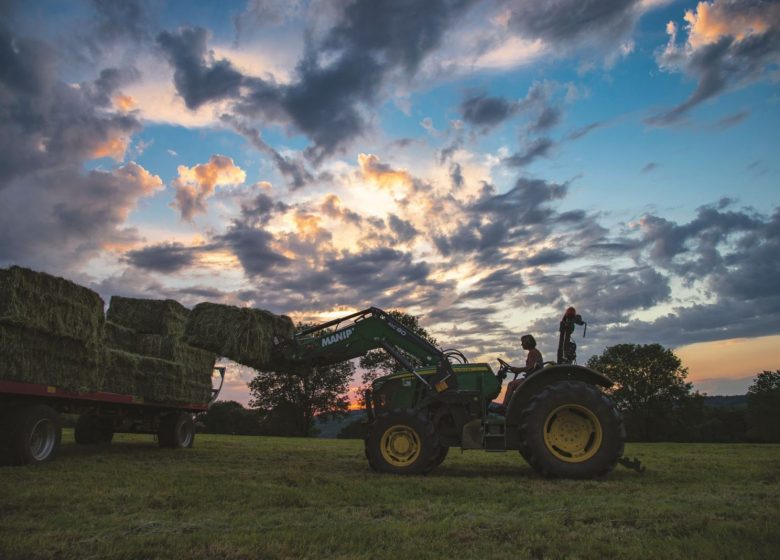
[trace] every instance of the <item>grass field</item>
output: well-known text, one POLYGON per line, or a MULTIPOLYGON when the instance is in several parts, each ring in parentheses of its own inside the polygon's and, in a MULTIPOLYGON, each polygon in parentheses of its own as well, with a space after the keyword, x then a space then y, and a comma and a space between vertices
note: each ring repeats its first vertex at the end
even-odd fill
POLYGON ((179 558, 482 558, 780 558, 780 445, 628 444, 627 455, 640 457, 649 469, 642 475, 620 468, 600 481, 541 480, 516 453, 452 452, 440 468, 424 478, 380 475, 370 471, 363 457, 362 442, 350 440, 293 439, 199 435, 192 450, 160 450, 149 436, 118 435, 111 447, 100 449, 75 446, 71 431, 66 431, 60 457, 49 466, 0 468, 0 559, 179 558))

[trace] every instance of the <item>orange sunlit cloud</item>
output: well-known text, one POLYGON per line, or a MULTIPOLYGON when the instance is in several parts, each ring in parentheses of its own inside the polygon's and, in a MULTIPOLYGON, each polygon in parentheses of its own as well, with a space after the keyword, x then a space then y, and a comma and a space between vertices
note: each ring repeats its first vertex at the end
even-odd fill
POLYGON ((707 44, 715 43, 724 36, 731 36, 740 41, 749 35, 766 32, 770 25, 770 21, 776 21, 780 14, 780 4, 765 4, 736 14, 727 4, 715 2, 699 2, 695 11, 691 10, 686 11, 684 18, 689 24, 689 32, 688 43, 695 49, 707 44))
POLYGON ((97 159, 107 157, 111 158, 119 162, 123 161, 130 141, 130 138, 126 136, 118 136, 120 137, 111 138, 96 147, 92 153, 92 158, 97 159))
POLYGON ((129 95, 116 94, 113 99, 114 106, 120 111, 124 112, 128 112, 133 110, 137 107, 137 103, 133 97, 129 95))
POLYGON ((178 176, 173 182, 176 193, 174 206, 180 210, 182 217, 187 220, 191 220, 195 214, 206 213, 205 200, 212 195, 217 186, 238 185, 244 183, 246 179, 246 173, 239 166, 235 165, 232 158, 222 155, 212 155, 208 162, 189 167, 183 165, 177 166, 178 176))
POLYGON ((360 170, 360 174, 363 179, 381 188, 392 189, 399 186, 410 187, 413 182, 411 175, 406 170, 398 170, 392 169, 389 165, 381 163, 380 159, 376 155, 360 153, 358 159, 360 170))
POLYGON ((780 335, 775 335, 748 339, 744 338, 731 339, 719 341, 698 343, 680 347, 675 350, 675 354, 682 359, 683 365, 689 369, 689 380, 695 384, 698 380, 725 379, 738 379, 755 375, 765 370, 777 370, 780 366, 777 360, 777 349, 780 345, 780 335))

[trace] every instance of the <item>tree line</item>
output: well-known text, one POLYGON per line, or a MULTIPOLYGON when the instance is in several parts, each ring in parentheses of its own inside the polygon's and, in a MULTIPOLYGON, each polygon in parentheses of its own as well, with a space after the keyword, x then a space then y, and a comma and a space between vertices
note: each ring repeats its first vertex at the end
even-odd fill
MULTIPOLYGON (((622 412, 629 441, 741 442, 780 442, 780 370, 758 373, 748 391, 746 406, 705 406, 705 396, 696 391, 687 379, 688 371, 673 351, 658 344, 619 344, 605 349, 601 355, 591 357, 586 365, 610 378, 615 384, 607 392, 622 412)), ((349 406, 348 389, 357 367, 353 361, 338 364, 291 370, 258 372, 250 384, 250 410, 235 402, 218 402, 198 418, 201 425, 210 433, 312 437, 318 433, 316 418, 337 418, 346 416, 349 406)), ((398 370, 395 360, 384 351, 374 350, 358 360, 364 386, 368 385, 378 376, 398 370)), ((434 345, 436 341, 419 323, 415 316, 392 310, 393 317, 434 345)), ((346 427, 341 435, 345 437, 359 437, 363 429, 356 423, 346 427)), ((309 325, 298 325, 302 330, 309 325)))

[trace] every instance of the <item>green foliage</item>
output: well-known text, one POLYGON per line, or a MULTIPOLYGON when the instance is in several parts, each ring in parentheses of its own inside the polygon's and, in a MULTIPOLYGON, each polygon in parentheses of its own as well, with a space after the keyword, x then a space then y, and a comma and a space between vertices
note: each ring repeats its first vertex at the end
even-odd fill
POLYGON ((633 344, 619 344, 605 349, 601 356, 592 356, 587 366, 604 374, 617 384, 609 391, 619 408, 624 414, 629 438, 642 441, 685 440, 691 438, 690 427, 701 422, 703 410, 700 394, 692 392, 692 383, 686 382, 687 370, 673 351, 658 344, 639 345, 633 344))
POLYGON ((366 422, 365 417, 352 422, 347 425, 338 433, 337 438, 342 439, 363 439, 366 435, 366 422))
POLYGON ((247 437, 198 434, 193 450, 160 450, 150 435, 117 434, 108 448, 74 445, 72 431, 66 431, 62 453, 56 462, 37 468, 0 468, 0 556, 5 560, 134 560, 315 558, 390 560, 405 559, 579 558, 583 559, 620 558, 643 560, 705 558, 763 559, 778 558, 780 514, 780 445, 628 444, 626 454, 640 457, 649 469, 642 476, 620 467, 602 480, 547 480, 539 478, 517 453, 454 452, 430 475, 417 477, 378 475, 367 466, 361 441, 354 440, 247 437))
MULTIPOLYGON (((350 380, 355 372, 354 362, 348 361, 326 366, 297 366, 275 371, 259 371, 249 385, 251 397, 250 406, 258 410, 263 418, 263 433, 270 435, 299 436, 315 436, 314 420, 317 415, 328 414, 341 417, 346 414, 349 404, 348 394, 350 380)), ((301 331, 311 325, 300 324, 297 328, 301 331)))
POLYGON ((748 434, 751 439, 768 442, 780 442, 780 370, 773 371, 765 371, 757 375, 748 391, 748 416, 749 430, 748 434))
MULTIPOLYGON (((372 350, 359 359, 359 367, 362 371, 362 383, 367 386, 378 377, 392 373, 398 370, 400 366, 395 359, 383 350, 372 350)), ((436 339, 427 332, 424 328, 419 325, 418 317, 397 310, 393 310, 388 312, 391 317, 399 322, 416 334, 434 345, 438 345, 436 339)), ((401 351, 412 363, 418 362, 414 357, 403 351, 401 351)))
POLYGON ((208 411, 200 415, 198 419, 205 425, 208 433, 214 434, 257 435, 261 433, 260 417, 257 412, 244 408, 240 403, 233 401, 217 401, 211 405, 208 411))

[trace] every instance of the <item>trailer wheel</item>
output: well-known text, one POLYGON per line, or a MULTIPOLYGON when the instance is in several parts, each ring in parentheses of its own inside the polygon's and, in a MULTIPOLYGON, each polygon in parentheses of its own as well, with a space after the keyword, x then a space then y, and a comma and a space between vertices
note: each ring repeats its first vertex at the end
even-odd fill
POLYGON ((51 407, 44 405, 35 405, 16 409, 5 422, 5 426, 8 430, 5 444, 7 458, 11 463, 20 465, 33 464, 38 464, 53 460, 58 453, 61 441, 61 426, 58 414, 51 407))
POLYGON ((93 414, 86 414, 80 416, 76 424, 74 432, 74 437, 77 444, 84 444, 88 445, 97 444, 107 444, 111 443, 114 434, 112 425, 109 419, 99 417, 93 414))
POLYGON ((425 414, 417 413, 411 409, 393 411, 380 415, 371 427, 371 431, 366 441, 366 452, 370 465, 378 471, 397 474, 424 474, 433 469, 441 453, 441 448, 432 423, 425 414))
POLYGON ((625 435, 622 419, 613 402, 596 387, 590 384, 578 381, 561 381, 547 387, 532 398, 522 414, 520 427, 521 453, 532 467, 542 476, 568 478, 592 478, 604 475, 613 469, 623 452, 625 435))
POLYGON ((158 442, 160 447, 169 448, 192 448, 195 436, 195 430, 192 415, 184 412, 179 412, 166 415, 162 417, 159 428, 158 435, 158 442))

